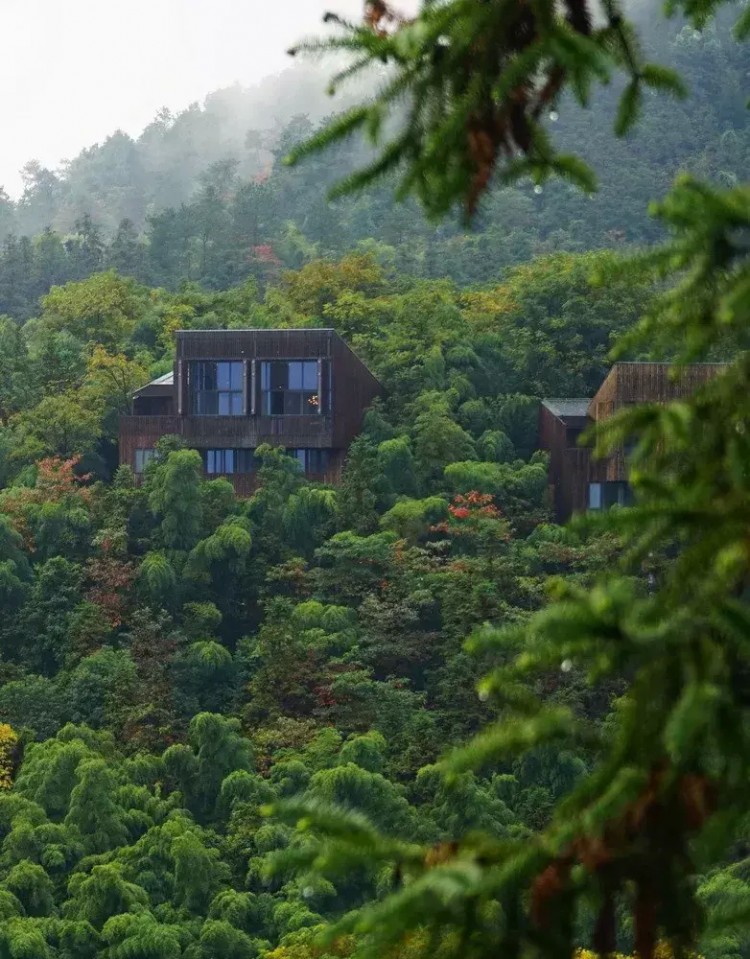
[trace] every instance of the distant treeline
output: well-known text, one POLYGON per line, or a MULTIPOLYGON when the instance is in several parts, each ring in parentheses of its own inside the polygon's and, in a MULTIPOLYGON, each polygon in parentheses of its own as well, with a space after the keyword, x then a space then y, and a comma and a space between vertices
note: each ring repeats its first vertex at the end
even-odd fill
POLYGON ((328 203, 325 190, 362 160, 364 147, 355 141, 295 169, 282 162, 291 145, 310 134, 320 118, 322 102, 309 91, 323 89, 321 74, 290 71, 261 93, 234 88, 217 92, 175 117, 164 110, 136 142, 120 132, 84 152, 57 174, 31 163, 26 169, 26 190, 17 205, 0 197, 0 314, 23 320, 38 313, 38 299, 53 286, 111 267, 148 285, 176 289, 188 281, 218 291, 254 279, 264 288, 284 269, 296 269, 319 257, 339 257, 351 251, 370 253, 387 269, 423 278, 447 277, 462 285, 494 281, 509 267, 546 253, 649 243, 659 239, 659 228, 644 212, 650 199, 664 195, 676 173, 684 168, 713 181, 734 182, 750 162, 750 137, 741 93, 747 68, 742 49, 722 25, 699 34, 687 26, 649 39, 654 59, 676 65, 692 90, 685 104, 660 95, 651 99, 637 133, 623 143, 614 140, 602 118, 612 112, 618 89, 605 90, 587 114, 563 104, 550 124, 563 149, 582 150, 600 177, 600 191, 588 199, 564 183, 550 183, 540 193, 527 184, 495 189, 469 233, 457 219, 433 227, 412 204, 394 204, 389 182, 358 197, 328 203), (278 92, 277 116, 292 117, 283 125, 268 120, 274 92, 278 92), (311 114, 292 116, 294 107, 312 102, 311 114))

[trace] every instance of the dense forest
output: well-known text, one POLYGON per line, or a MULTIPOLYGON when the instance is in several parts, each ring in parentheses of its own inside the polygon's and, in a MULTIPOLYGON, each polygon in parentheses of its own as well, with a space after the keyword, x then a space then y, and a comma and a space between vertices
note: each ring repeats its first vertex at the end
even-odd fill
MULTIPOLYGON (((626 280, 604 289, 591 286, 591 271, 610 267, 612 253, 552 255, 517 268, 499 285, 464 291, 448 281, 404 280, 363 255, 310 263, 259 295, 254 282, 222 293, 151 290, 108 272, 54 290, 24 327, 7 318, 2 324, 2 602, 0 698, 2 777, 15 787, 0 796, 3 932, 11 956, 161 955, 303 957, 318 925, 375 893, 382 876, 356 873, 342 887, 272 869, 276 854, 296 843, 289 827, 262 821, 259 806, 297 793, 351 804, 398 834, 437 842, 462 828, 485 827, 500 835, 520 836, 542 827, 554 803, 586 769, 588 755, 544 749, 487 778, 468 774, 449 785, 432 766, 445 749, 477 731, 493 712, 474 689, 490 660, 463 647, 466 637, 486 624, 520 624, 543 605, 551 578, 589 584, 619 553, 614 537, 550 524, 545 460, 535 449, 538 395, 590 393, 601 379, 613 335, 631 328, 651 300, 651 286, 626 280), (200 456, 169 439, 140 487, 116 459, 116 421, 134 387, 171 363, 171 331, 178 327, 316 324, 323 318, 347 336, 383 382, 387 398, 369 413, 338 490, 310 485, 281 450, 264 450, 259 493, 239 502, 226 480, 202 478, 200 456)), ((605 723, 614 689, 589 690, 573 668, 545 680, 545 696, 575 708, 593 724, 605 723)), ((734 872, 705 877, 704 897, 745 894, 745 880, 734 872)), ((734 945, 722 943, 706 955, 734 956, 734 945)))
MULTIPOLYGON (((349 956, 354 942, 344 937, 322 952, 315 939, 320 927, 390 889, 394 876, 352 859, 344 881, 326 877, 324 849, 266 811, 269 805, 292 797, 354 809, 401 841, 432 844, 437 853, 456 835, 482 829, 500 840, 532 837, 547 825, 555 805, 593 767, 594 749, 542 746, 491 770, 443 777, 437 760, 498 716, 498 708, 477 683, 499 657, 483 640, 486 628, 522 626, 547 605, 550 592, 588 588, 621 557, 619 537, 592 521, 567 529, 551 523, 546 462, 535 436, 540 396, 590 396, 604 377, 613 341, 634 329, 658 291, 652 279, 616 271, 617 249, 657 241, 661 228, 644 211, 681 168, 730 186, 748 167, 750 140, 741 95, 749 61, 722 20, 699 33, 689 25, 650 34, 657 56, 678 65, 692 89, 689 101, 649 100, 641 127, 619 144, 596 119, 610 113, 617 91, 601 91, 592 111, 550 116, 563 142, 584 143, 602 187, 591 199, 560 183, 496 188, 470 231, 457 220, 431 225, 413 204, 394 205, 389 185, 329 204, 324 191, 364 155, 355 143, 296 168, 281 161, 322 116, 319 106, 273 127, 255 127, 259 95, 224 90, 178 116, 163 112, 136 142, 118 133, 55 172, 29 164, 22 199, 0 201, 0 702, 0 958, 5 959, 306 959, 349 956), (168 436, 140 484, 117 457, 117 421, 136 387, 171 368, 176 329, 324 326, 339 330, 385 387, 352 448, 338 489, 311 483, 282 449, 260 448, 260 490, 241 501, 226 480, 204 478, 199 455, 168 436), (316 868, 305 871, 311 849, 321 851, 316 868)), ((590 685, 576 663, 567 659, 531 684, 551 707, 570 708, 594 736, 607 731, 626 678, 590 685)), ((696 898, 706 909, 749 901, 750 869, 741 836, 723 866, 699 876, 696 898)), ((706 934, 700 948, 706 959, 750 956, 750 934, 706 934)), ((632 575, 633 590, 644 588, 672 559, 651 553, 632 575)), ((637 947, 632 924, 623 914, 616 947, 627 954, 637 947)), ((594 909, 577 917, 576 941, 591 946, 594 909)), ((294 105, 301 74, 292 73, 279 98, 294 105)), ((394 957, 422 956, 419 934, 394 957)))
MULTIPOLYGON (((5 776, 16 770, 14 789, 0 797, 3 940, 27 942, 34 955, 172 955, 293 956, 312 928, 377 890, 378 875, 358 874, 342 887, 269 871, 275 853, 293 842, 289 828, 260 820, 258 805, 298 793, 351 803, 399 833, 437 841, 459 827, 484 824, 503 835, 535 830, 586 765, 586 755, 544 752, 489 778, 469 776, 448 788, 431 767, 446 748, 476 731, 492 711, 474 691, 488 661, 464 650, 465 637, 485 623, 521 622, 542 605, 550 576, 585 584, 610 563, 618 547, 610 536, 570 532, 550 524, 545 456, 535 450, 539 395, 591 393, 602 377, 612 336, 631 327, 649 302, 651 287, 629 281, 596 290, 588 277, 614 260, 606 253, 553 255, 514 269, 502 284, 469 291, 445 280, 404 279, 363 254, 310 263, 259 294, 254 281, 222 293, 151 290, 109 271, 55 289, 43 299, 39 316, 20 327, 9 317, 2 324, 2 596, 0 718, 6 725, 5 776), (296 461, 269 447, 262 451, 261 488, 250 500, 238 502, 227 480, 202 478, 200 456, 168 438, 141 486, 116 460, 116 421, 134 387, 172 362, 171 331, 177 327, 313 325, 323 320, 341 330, 379 377, 386 391, 351 450, 342 486, 335 490, 306 482, 296 461)), ((549 682, 548 694, 600 723, 613 690, 590 693, 573 670, 549 682)))

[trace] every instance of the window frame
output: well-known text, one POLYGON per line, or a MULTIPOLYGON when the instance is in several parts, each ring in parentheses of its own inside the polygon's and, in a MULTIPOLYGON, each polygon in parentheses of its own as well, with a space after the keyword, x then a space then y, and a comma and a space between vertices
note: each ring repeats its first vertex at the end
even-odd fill
POLYGON ((193 359, 188 361, 188 398, 190 415, 207 416, 237 417, 246 415, 245 404, 245 359, 227 358, 193 359), (198 371, 198 367, 204 367, 209 364, 213 364, 215 368, 215 389, 200 388, 199 383, 206 377, 203 370, 198 371), (199 397, 215 397, 215 408, 207 411, 200 408, 199 397), (220 371, 219 367, 224 364, 228 366, 229 383, 225 389, 220 386, 220 371), (227 398, 228 411, 221 412, 222 398, 227 398), (234 379, 234 373, 239 373, 239 386, 234 379))
POLYGON ((613 481, 589 482, 588 487, 588 509, 596 511, 608 510, 615 506, 629 506, 632 502, 632 491, 627 481, 617 480, 613 481))
POLYGON ((257 472, 258 464, 255 455, 255 448, 221 447, 214 447, 201 450, 204 475, 209 476, 222 476, 251 475, 257 472), (227 454, 231 454, 231 469, 226 469, 227 463, 227 454), (224 469, 216 469, 217 459, 224 469), (241 468, 249 463, 250 469, 241 468), (210 469, 212 457, 214 469, 210 469))
POLYGON ((312 475, 319 476, 324 474, 330 466, 331 450, 326 447, 304 447, 302 448, 287 448, 285 451, 287 455, 297 460, 300 464, 305 475, 312 475), (316 454, 320 457, 320 461, 315 465, 322 468, 311 469, 311 454, 316 454))
POLYGON ((235 452, 234 448, 211 448, 205 450, 204 465, 204 471, 207 476, 235 475, 235 467, 235 452))
POLYGON ((293 358, 259 358, 260 370, 260 415, 269 416, 314 416, 322 414, 321 403, 321 358, 293 358), (300 372, 300 388, 273 387, 273 366, 282 364, 287 366, 287 385, 290 379, 290 367, 294 364, 299 364, 302 368, 300 372), (315 387, 305 386, 305 366, 311 367, 314 372, 315 387), (284 411, 273 411, 273 396, 283 396, 284 411), (287 397, 299 398, 298 408, 287 411, 287 397))
POLYGON ((135 475, 143 475, 147 466, 156 460, 158 454, 156 448, 152 447, 139 447, 134 450, 133 468, 135 475), (139 466, 139 459, 140 461, 140 469, 139 466))
POLYGON ((601 510, 603 498, 602 491, 602 482, 590 482, 588 485, 588 509, 593 510, 601 510))

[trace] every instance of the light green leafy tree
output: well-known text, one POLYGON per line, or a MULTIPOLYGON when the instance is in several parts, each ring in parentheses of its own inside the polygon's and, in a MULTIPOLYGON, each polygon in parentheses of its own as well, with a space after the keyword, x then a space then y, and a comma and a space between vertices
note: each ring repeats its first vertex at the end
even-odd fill
POLYGON ((188 732, 188 744, 171 746, 164 754, 164 764, 168 774, 174 778, 181 790, 189 807, 200 821, 210 818, 214 813, 224 777, 238 770, 250 771, 253 767, 252 749, 249 742, 239 733, 239 722, 215 714, 205 712, 193 717, 188 732))
POLYGON ((193 450, 174 450, 148 476, 146 485, 149 496, 149 503, 155 515, 159 518, 163 544, 168 550, 187 550, 196 545, 201 528, 201 512, 200 485, 202 473, 202 462, 199 453, 193 450))

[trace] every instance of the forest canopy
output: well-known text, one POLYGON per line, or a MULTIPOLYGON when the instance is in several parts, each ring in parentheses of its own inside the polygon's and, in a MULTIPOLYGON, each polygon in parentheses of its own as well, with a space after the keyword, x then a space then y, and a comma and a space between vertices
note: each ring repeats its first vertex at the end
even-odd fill
POLYGON ((471 228, 456 212, 432 223, 413 199, 393 203, 394 177, 330 202, 325 193, 374 154, 351 138, 290 168, 283 158, 327 124, 319 106, 298 110, 297 80, 285 91, 288 121, 269 132, 256 123, 257 98, 235 89, 177 116, 163 112, 137 141, 117 133, 56 172, 30 164, 21 200, 0 199, 0 917, 1 959, 303 959, 632 955, 665 959, 697 950, 707 959, 745 959, 750 954, 747 825, 747 642, 748 364, 745 352, 747 188, 746 52, 731 36, 736 11, 706 11, 666 24, 639 17, 645 60, 678 68, 690 98, 645 94, 640 121, 619 141, 610 131, 624 87, 598 87, 586 112, 563 92, 539 121, 565 152, 584 151, 601 184, 594 198, 531 167, 515 184, 484 183, 471 228), (336 328, 380 379, 385 395, 370 408, 337 487, 311 481, 283 448, 261 447, 258 492, 239 499, 227 479, 204 476, 200 454, 168 435, 140 478, 118 460, 117 424, 135 389, 172 368, 176 329, 336 328), (592 396, 615 356, 637 358, 739 359, 692 401, 630 412, 597 441, 603 449, 637 436, 633 480, 638 505, 563 527, 552 522, 547 464, 536 434, 541 396, 592 396), (685 174, 651 219, 645 206, 685 174))
MULTIPOLYGON (((537 451, 538 395, 593 390, 601 380, 614 333, 631 329, 654 295, 650 282, 593 287, 590 272, 614 263, 613 253, 555 254, 516 268, 502 284, 469 290, 446 280, 408 279, 364 254, 311 262, 260 293, 254 281, 224 292, 151 290, 111 271, 53 289, 26 325, 3 319, 0 526, 3 619, 0 641, 0 781, 14 786, 0 794, 2 937, 10 950, 27 941, 49 956, 173 950, 209 957, 220 947, 240 956, 304 954, 313 929, 376 892, 380 879, 366 871, 344 884, 270 872, 277 851, 296 847, 292 828, 263 822, 258 807, 293 796, 348 803, 410 838, 433 843, 474 822, 509 835, 527 835, 544 824, 555 802, 586 767, 586 754, 541 752, 536 760, 447 787, 433 766, 445 749, 479 730, 494 711, 474 690, 488 662, 464 651, 465 636, 485 623, 521 623, 543 604, 550 575, 585 584, 611 563, 617 548, 612 537, 572 532, 550 524, 545 457, 537 451), (139 486, 128 467, 116 465, 117 418, 133 389, 171 364, 174 328, 315 325, 339 328, 382 381, 386 397, 369 412, 337 490, 309 482, 281 449, 261 448, 260 491, 240 501, 226 480, 203 477, 200 456, 168 438, 139 486)), ((554 698, 577 701, 593 723, 604 721, 606 694, 590 695, 573 672, 556 683, 554 698)))

